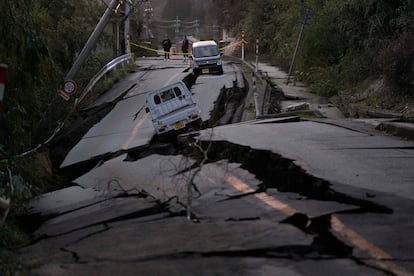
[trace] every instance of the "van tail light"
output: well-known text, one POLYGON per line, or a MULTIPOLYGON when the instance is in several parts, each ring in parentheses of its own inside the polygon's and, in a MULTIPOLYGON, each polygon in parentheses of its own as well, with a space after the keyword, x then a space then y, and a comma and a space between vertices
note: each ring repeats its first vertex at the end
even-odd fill
POLYGON ((192 114, 190 115, 189 116, 190 121, 191 120, 194 120, 200 117, 199 116, 198 114, 192 114))
POLYGON ((167 128, 167 126, 163 126, 159 128, 158 131, 160 133, 165 132, 167 128))

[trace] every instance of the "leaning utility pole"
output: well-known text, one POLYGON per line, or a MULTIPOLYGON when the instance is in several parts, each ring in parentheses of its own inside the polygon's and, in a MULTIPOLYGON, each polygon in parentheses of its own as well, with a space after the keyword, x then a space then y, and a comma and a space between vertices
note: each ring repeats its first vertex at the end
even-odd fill
POLYGON ((129 52, 130 33, 130 16, 131 8, 129 4, 127 3, 126 2, 125 9, 125 15, 124 30, 125 49, 125 54, 128 54, 129 52))
MULTIPOLYGON (((77 86, 76 82, 74 80, 75 77, 91 52, 96 43, 99 38, 105 27, 109 21, 113 12, 117 13, 123 2, 122 0, 111 0, 107 7, 105 12, 99 21, 82 50, 67 74, 65 78, 64 87, 59 93, 65 100, 69 100, 70 96, 76 92, 77 86)), ((132 11, 135 4, 130 0, 126 0, 125 29, 125 45, 126 51, 128 51, 130 26, 129 25, 129 16, 132 11)), ((146 2, 149 0, 140 0, 140 2, 146 2)), ((117 34, 118 30, 119 26, 117 26, 117 34)))
POLYGON ((301 27, 300 31, 296 45, 292 59, 288 73, 287 80, 286 84, 289 84, 290 77, 293 69, 298 51, 301 41, 303 33, 305 26, 310 24, 309 21, 311 18, 313 13, 311 9, 309 8, 305 8, 302 10, 301 19, 301 27))
POLYGON ((76 75, 79 72, 80 68, 87 58, 97 41, 102 32, 109 20, 115 7, 117 6, 118 0, 111 0, 111 1, 106 10, 104 14, 101 18, 94 30, 90 36, 76 60, 67 74, 64 80, 73 80, 76 75))

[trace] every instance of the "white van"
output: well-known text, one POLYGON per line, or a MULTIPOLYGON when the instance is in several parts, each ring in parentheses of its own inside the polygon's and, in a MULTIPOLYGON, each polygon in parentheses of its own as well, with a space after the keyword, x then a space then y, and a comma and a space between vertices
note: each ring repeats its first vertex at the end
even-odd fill
POLYGON ((207 41, 202 41, 196 42, 192 44, 192 65, 193 73, 197 75, 201 74, 212 73, 217 73, 222 74, 223 72, 221 56, 217 43, 212 40, 207 41))
POLYGON ((146 106, 147 104, 145 111, 150 113, 154 127, 158 135, 159 134, 163 134, 171 131, 175 131, 183 129, 190 125, 201 125, 202 120, 200 116, 201 112, 197 105, 192 98, 192 94, 185 84, 181 81, 147 93, 146 106))

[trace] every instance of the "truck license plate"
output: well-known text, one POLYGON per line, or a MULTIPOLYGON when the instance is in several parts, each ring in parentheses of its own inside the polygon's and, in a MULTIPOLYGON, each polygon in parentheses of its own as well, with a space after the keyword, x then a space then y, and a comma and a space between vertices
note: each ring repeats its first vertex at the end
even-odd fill
POLYGON ((204 74, 209 73, 209 68, 205 68, 203 69, 202 70, 203 75, 204 74))
POLYGON ((174 124, 174 129, 177 130, 181 129, 185 127, 185 123, 182 121, 178 122, 174 124))

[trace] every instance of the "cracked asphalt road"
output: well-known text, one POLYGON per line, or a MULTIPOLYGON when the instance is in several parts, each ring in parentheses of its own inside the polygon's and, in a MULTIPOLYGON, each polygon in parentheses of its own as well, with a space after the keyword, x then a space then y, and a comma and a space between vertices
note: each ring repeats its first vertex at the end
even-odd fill
MULTIPOLYGON (((413 275, 414 267, 413 253, 414 239, 410 235, 414 229, 412 185, 413 143, 366 133, 366 127, 343 128, 330 124, 292 120, 270 120, 263 124, 248 122, 208 129, 180 143, 154 142, 148 147, 132 147, 104 160, 88 172, 73 179, 73 187, 41 196, 34 206, 33 212, 39 215, 43 222, 33 234, 33 244, 20 249, 17 257, 28 269, 31 275, 111 275, 121 273, 128 275, 402 275, 413 275), (188 185, 192 183, 191 220, 187 219, 188 185)), ((216 76, 210 78, 204 76, 196 87, 198 93, 209 93, 205 83, 212 81, 214 87, 221 87, 216 76)), ((211 107, 211 96, 199 95, 199 99, 208 98, 211 107)), ((151 71, 162 71, 162 65, 151 71)), ((135 88, 138 97, 141 92, 135 88)))

